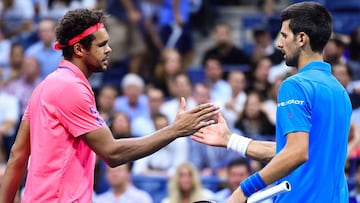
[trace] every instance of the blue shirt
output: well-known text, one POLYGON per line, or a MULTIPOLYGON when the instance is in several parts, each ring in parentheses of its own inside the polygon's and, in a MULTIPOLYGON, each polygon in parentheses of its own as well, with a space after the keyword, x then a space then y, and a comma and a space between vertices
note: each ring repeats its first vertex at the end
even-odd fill
POLYGON ((53 48, 53 44, 49 49, 45 47, 43 42, 37 42, 28 48, 25 53, 26 56, 32 56, 36 58, 37 58, 41 68, 41 78, 43 79, 52 72, 57 69, 60 62, 63 58, 62 53, 62 51, 58 51, 53 48))
POLYGON ((146 96, 144 95, 139 96, 137 103, 135 107, 130 106, 129 101, 127 97, 122 95, 122 96, 117 97, 115 101, 114 107, 116 111, 122 112, 126 113, 129 117, 131 123, 133 122, 135 118, 143 116, 148 116, 150 115, 150 111, 148 105, 148 100, 146 96))
MULTIPOLYGON (((169 0, 164 0, 159 14, 159 24, 160 26, 171 25, 175 22, 174 12, 173 1, 169 0)), ((185 24, 189 21, 190 11, 190 1, 188 0, 181 0, 179 5, 180 13, 182 17, 185 24)))
POLYGON ((348 189, 344 171, 347 150, 348 132, 349 134, 351 111, 351 103, 346 91, 331 73, 331 68, 329 64, 318 61, 309 63, 305 66, 295 75, 285 80, 279 89, 277 115, 276 136, 277 144, 276 149, 277 153, 283 149, 286 143, 286 134, 294 132, 309 132, 309 143, 308 160, 293 171, 281 180, 288 180, 292 187, 291 191, 277 196, 275 202, 279 203, 328 202, 333 202, 340 203, 349 201, 348 196, 348 189))

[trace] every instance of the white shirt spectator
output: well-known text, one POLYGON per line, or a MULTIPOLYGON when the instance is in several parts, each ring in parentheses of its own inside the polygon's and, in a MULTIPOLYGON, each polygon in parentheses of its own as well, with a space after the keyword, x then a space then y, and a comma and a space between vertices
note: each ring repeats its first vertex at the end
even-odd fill
MULTIPOLYGON (((19 102, 17 98, 1 90, 0 91, 0 129, 2 125, 2 124, 7 121, 12 121, 17 122, 19 118, 20 114, 19 102)), ((8 136, 10 136, 14 134, 15 130, 15 128, 11 128, 6 134, 8 136)))

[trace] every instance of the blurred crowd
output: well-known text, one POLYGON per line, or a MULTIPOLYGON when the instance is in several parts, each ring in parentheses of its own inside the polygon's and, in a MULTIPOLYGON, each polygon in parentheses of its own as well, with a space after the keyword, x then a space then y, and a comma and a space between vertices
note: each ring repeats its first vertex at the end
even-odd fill
MULTIPOLYGON (((241 6, 245 1, 186 0, 4 0, 0 4, 0 176, 0 180, 16 135, 18 124, 33 90, 48 74, 57 69, 62 53, 53 48, 56 39, 55 31, 58 20, 70 9, 83 8, 104 9, 109 15, 105 24, 110 36, 110 45, 112 49, 111 61, 107 71, 93 75, 90 79, 96 98, 99 112, 110 127, 116 139, 144 136, 166 126, 174 120, 179 104, 180 97, 186 97, 187 109, 206 102, 216 102, 230 127, 236 133, 255 139, 275 140, 275 130, 277 99, 277 91, 282 81, 296 72, 294 68, 285 65, 281 51, 276 48, 276 39, 268 23, 251 31, 252 45, 245 48, 234 42, 232 34, 236 31, 226 20, 218 21, 221 17, 217 8, 232 5, 241 6), (200 53, 196 51, 196 37, 207 38, 210 46, 200 53), (194 69, 194 58, 200 58, 200 64, 194 69)), ((102 160, 98 160, 95 173, 94 202, 161 202, 166 203, 191 202, 203 199, 225 200, 244 178, 263 167, 264 163, 244 158, 223 148, 211 147, 194 142, 188 137, 178 139, 159 151, 138 161, 114 168, 108 167, 102 160), (132 180, 136 177, 161 177, 165 182, 165 193, 157 197, 148 190, 136 187, 132 180), (214 178, 211 186, 206 185, 203 180, 208 177, 214 178)), ((344 169, 348 177, 353 202, 360 197, 360 113, 360 22, 359 27, 348 34, 333 33, 324 51, 324 59, 332 65, 333 74, 349 93, 353 107, 353 120, 349 137, 348 163, 344 169)), ((260 0, 255 2, 259 13, 267 16, 276 15, 277 0, 260 0)))

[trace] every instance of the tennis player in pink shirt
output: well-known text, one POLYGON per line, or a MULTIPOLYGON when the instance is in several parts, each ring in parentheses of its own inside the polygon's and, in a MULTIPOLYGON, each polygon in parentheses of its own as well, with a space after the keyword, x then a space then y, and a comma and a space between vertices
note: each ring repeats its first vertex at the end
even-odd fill
POLYGON ((146 156, 165 146, 178 137, 192 134, 199 129, 215 122, 211 118, 218 113, 218 107, 211 104, 200 105, 190 110, 185 111, 186 101, 182 99, 177 116, 173 124, 145 137, 115 140, 106 124, 97 111, 93 92, 87 78, 93 73, 106 70, 111 50, 108 44, 109 37, 103 23, 103 13, 99 11, 92 11, 84 9, 78 9, 67 13, 61 21, 56 31, 57 37, 55 48, 63 52, 64 59, 59 65, 58 69, 49 75, 34 91, 23 117, 11 154, 0 189, 0 203, 12 203, 26 172, 27 174, 23 203, 43 202, 50 203, 54 202, 69 203, 77 202, 82 203, 89 203, 92 199, 95 159, 96 153, 112 167, 146 156))

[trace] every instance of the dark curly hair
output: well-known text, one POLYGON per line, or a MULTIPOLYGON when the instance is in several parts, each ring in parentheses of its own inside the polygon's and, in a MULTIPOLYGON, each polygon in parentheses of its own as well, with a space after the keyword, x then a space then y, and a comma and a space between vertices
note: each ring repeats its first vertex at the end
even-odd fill
MULTIPOLYGON (((56 30, 56 36, 57 40, 60 44, 64 45, 68 44, 69 40, 80 34, 85 30, 91 26, 104 21, 104 13, 99 10, 80 9, 76 9, 71 11, 67 12, 61 20, 56 30)), ((83 45, 85 49, 89 50, 92 42, 95 38, 92 34, 79 41, 79 43, 83 45)), ((71 59, 74 53, 73 46, 69 46, 62 48, 64 59, 71 59)))

